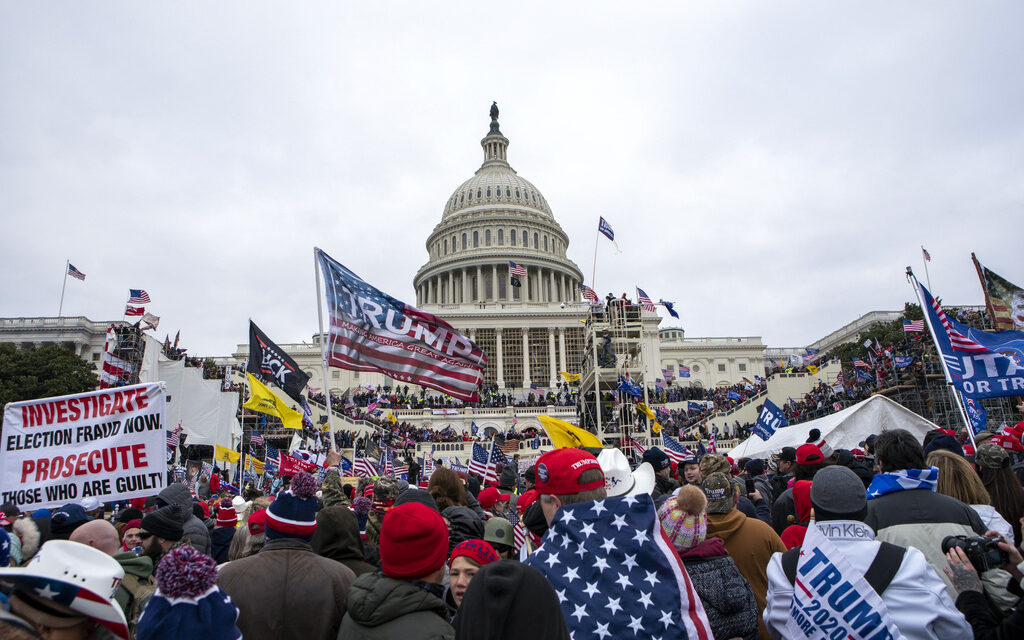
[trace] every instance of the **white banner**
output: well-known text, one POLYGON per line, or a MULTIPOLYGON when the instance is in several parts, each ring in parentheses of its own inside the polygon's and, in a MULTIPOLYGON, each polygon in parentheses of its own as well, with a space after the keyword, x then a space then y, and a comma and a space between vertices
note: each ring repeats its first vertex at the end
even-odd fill
POLYGON ((26 510, 57 507, 94 496, 102 502, 155 495, 166 486, 167 450, 164 417, 165 397, 160 383, 150 383, 66 396, 12 403, 5 406, 0 447, 0 502, 11 502, 26 510))

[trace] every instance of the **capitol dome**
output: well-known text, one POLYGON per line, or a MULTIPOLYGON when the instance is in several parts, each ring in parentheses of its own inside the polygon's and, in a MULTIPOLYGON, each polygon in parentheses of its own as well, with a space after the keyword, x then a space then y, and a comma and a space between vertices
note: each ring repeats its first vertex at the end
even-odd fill
POLYGON ((445 306, 492 302, 565 303, 580 301, 581 270, 566 256, 568 237, 555 220, 548 202, 534 185, 517 174, 507 161, 508 139, 500 132, 497 104, 491 106, 490 130, 480 143, 484 153, 483 163, 473 176, 461 184, 446 202, 440 222, 427 239, 428 261, 419 271, 414 280, 419 307, 445 306), (527 273, 517 279, 521 286, 511 286, 510 261, 527 273))

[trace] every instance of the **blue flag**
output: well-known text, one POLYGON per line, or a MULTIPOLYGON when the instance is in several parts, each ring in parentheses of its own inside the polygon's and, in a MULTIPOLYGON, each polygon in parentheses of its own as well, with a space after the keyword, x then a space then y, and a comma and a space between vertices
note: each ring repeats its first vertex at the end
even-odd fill
POLYGON ((893 361, 896 368, 904 368, 912 364, 913 360, 913 356, 894 356, 893 361))
POLYGON ((987 416, 987 411, 980 401, 965 396, 964 402, 966 413, 971 425, 974 436, 986 428, 987 416))
POLYGON ((640 386, 624 377, 620 377, 618 389, 631 396, 638 398, 643 397, 643 391, 640 386))
POLYGON ((875 381, 875 378, 871 374, 860 369, 855 369, 857 379, 862 381, 871 382, 875 381))
POLYGON ((687 406, 687 412, 699 412, 703 411, 704 407, 701 403, 694 401, 688 401, 687 406))
POLYGON ((759 416, 752 430, 753 434, 766 441, 775 433, 777 429, 789 425, 782 410, 769 400, 766 399, 759 416))
POLYGON ((729 400, 740 400, 741 398, 740 394, 734 391, 731 390, 726 393, 729 400))
POLYGON ((471 435, 476 436, 478 433, 478 427, 475 422, 471 422, 471 435))
POLYGON ((346 475, 351 475, 351 471, 353 467, 353 462, 343 455, 341 457, 341 467, 345 474, 346 475))
POLYGON ((1016 331, 987 332, 964 325, 948 317, 926 288, 918 282, 928 320, 937 341, 936 345, 946 365, 950 382, 966 397, 983 398, 1020 395, 1024 394, 1024 332, 1016 331))
POLYGON ((678 319, 679 317, 678 313, 674 309, 674 303, 672 302, 661 300, 660 302, 666 309, 671 316, 678 319))

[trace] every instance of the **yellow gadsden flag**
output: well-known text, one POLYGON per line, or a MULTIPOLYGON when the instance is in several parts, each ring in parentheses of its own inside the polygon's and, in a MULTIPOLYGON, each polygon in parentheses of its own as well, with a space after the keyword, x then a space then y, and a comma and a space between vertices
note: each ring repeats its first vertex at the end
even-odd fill
POLYGON ((276 395, 250 373, 247 374, 250 385, 251 396, 243 407, 265 414, 277 416, 281 419, 285 428, 302 429, 302 413, 288 407, 283 400, 276 395))
POLYGON ((810 374, 814 375, 818 374, 819 370, 818 366, 810 365, 806 368, 810 374))
POLYGON ((572 448, 581 446, 592 447, 603 447, 601 441, 593 434, 579 427, 564 421, 552 418, 545 415, 537 415, 538 419, 550 438, 555 448, 572 448))
POLYGON ((645 403, 641 402, 637 402, 636 405, 637 410, 651 420, 655 420, 655 414, 651 410, 645 403))
POLYGON ((570 383, 575 382, 580 380, 582 374, 576 373, 571 373, 564 371, 559 371, 560 375, 564 378, 566 382, 570 383))
POLYGON ((238 463, 240 459, 240 453, 226 447, 219 445, 215 445, 214 460, 232 464, 238 463))

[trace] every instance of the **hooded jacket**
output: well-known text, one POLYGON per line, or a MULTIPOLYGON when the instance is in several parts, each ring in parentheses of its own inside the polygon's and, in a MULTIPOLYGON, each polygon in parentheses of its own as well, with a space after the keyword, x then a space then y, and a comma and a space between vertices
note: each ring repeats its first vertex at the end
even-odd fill
POLYGON ((410 582, 388 578, 379 571, 362 575, 352 584, 347 603, 347 610, 337 636, 338 640, 390 640, 395 639, 454 640, 454 629, 447 621, 448 609, 441 598, 410 582))
MULTIPOLYGON (((941 581, 929 565, 924 555, 914 548, 908 548, 896 575, 881 595, 894 623, 908 640, 926 639, 973 638, 971 630, 963 616, 954 606, 941 581)), ((820 529, 854 567, 863 574, 871 564, 881 545, 874 538, 872 531, 858 522, 841 520, 822 523, 839 525, 820 529), (847 523, 861 526, 843 527, 847 523)), ((782 568, 782 554, 774 554, 767 570, 769 582, 767 606, 764 612, 765 623, 772 638, 788 637, 786 626, 792 604, 794 587, 789 581, 782 568)))
POLYGON ((189 540, 192 546, 206 555, 211 555, 211 546, 210 533, 203 521, 193 515, 193 501, 188 487, 181 483, 172 483, 158 494, 158 498, 169 504, 176 504, 181 507, 180 512, 187 517, 182 521, 184 530, 183 537, 189 540))
POLYGON ((474 575, 453 623, 457 639, 520 640, 526 638, 552 640, 568 640, 569 635, 556 591, 540 572, 515 560, 504 560, 484 566, 474 575))
POLYGON ((757 618, 758 614, 757 604, 750 586, 740 573, 720 538, 708 538, 693 547, 678 551, 688 574, 703 605, 716 640, 724 640, 738 637, 748 639, 756 638, 758 634, 757 618))
POLYGON ((443 510, 442 515, 449 523, 449 556, 456 545, 468 539, 483 538, 485 525, 483 516, 479 516, 468 507, 452 506, 443 510))
POLYGON ((908 489, 873 497, 869 493, 867 517, 864 522, 876 532, 876 539, 907 547, 915 547, 923 553, 935 571, 947 586, 947 593, 952 601, 957 594, 942 570, 948 564, 941 548, 942 540, 949 535, 983 536, 987 530, 976 510, 951 497, 925 489, 908 489))
MULTIPOLYGON (((720 538, 736 565, 740 573, 750 585, 757 603, 758 613, 764 609, 768 583, 766 569, 773 553, 786 551, 786 547, 780 538, 769 525, 759 520, 749 517, 735 509, 725 513, 709 513, 707 517, 707 536, 720 538)), ((762 636, 766 637, 767 632, 759 618, 762 636)))
POLYGON ((364 561, 364 551, 357 517, 348 507, 338 505, 324 508, 317 513, 317 527, 311 542, 314 553, 336 561, 348 567, 357 576, 375 571, 375 567, 364 561))
POLYGON ((240 612, 237 625, 245 638, 265 638, 305 640, 326 640, 335 637, 340 626, 354 577, 351 570, 337 562, 314 554, 308 542, 295 538, 270 539, 256 555, 231 561, 219 569, 218 584, 232 597, 240 612))
POLYGON ((228 555, 231 544, 235 534, 236 528, 227 526, 220 526, 214 528, 210 534, 211 542, 211 555, 218 565, 228 562, 228 555))

